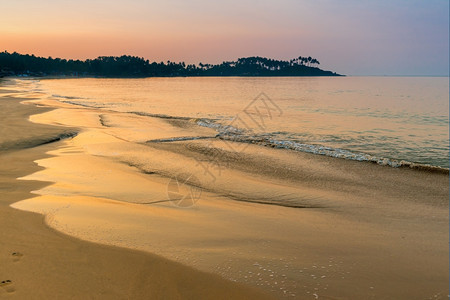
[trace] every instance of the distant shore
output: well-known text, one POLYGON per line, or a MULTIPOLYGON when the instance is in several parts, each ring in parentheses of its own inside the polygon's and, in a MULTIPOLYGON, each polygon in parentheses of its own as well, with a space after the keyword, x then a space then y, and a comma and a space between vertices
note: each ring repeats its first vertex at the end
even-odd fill
POLYGON ((151 62, 143 58, 134 56, 102 56, 95 59, 79 60, 37 57, 33 55, 5 52, 0 52, 0 76, 32 76, 39 77, 59 75, 80 76, 93 76, 115 78, 171 77, 236 76, 256 76, 260 77, 275 76, 344 76, 331 71, 327 71, 317 68, 320 63, 316 58, 300 56, 287 61, 260 57, 250 57, 240 58, 235 61, 225 61, 220 64, 187 64, 183 62, 151 62))

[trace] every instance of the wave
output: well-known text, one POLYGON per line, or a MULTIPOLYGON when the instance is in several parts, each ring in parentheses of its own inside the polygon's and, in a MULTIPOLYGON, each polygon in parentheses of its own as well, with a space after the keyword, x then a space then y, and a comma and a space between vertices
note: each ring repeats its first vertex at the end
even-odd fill
POLYGON ((179 116, 173 116, 162 114, 155 114, 143 112, 135 111, 129 111, 131 112, 126 112, 128 113, 137 115, 142 116, 157 118, 164 119, 168 119, 185 120, 192 120, 192 118, 179 116))
MULTIPOLYGON (((345 149, 328 147, 322 145, 310 144, 289 140, 282 140, 274 138, 278 132, 270 133, 260 133, 256 134, 252 130, 237 128, 230 125, 225 125, 217 122, 217 119, 203 118, 195 118, 180 116, 174 116, 163 114, 158 114, 136 111, 123 112, 141 116, 171 120, 182 120, 192 122, 200 126, 214 129, 219 133, 215 136, 207 137, 179 137, 146 141, 149 143, 184 141, 198 139, 218 138, 224 140, 242 143, 249 143, 263 146, 309 153, 350 160, 374 163, 384 166, 389 166, 395 168, 408 168, 418 170, 438 173, 449 174, 449 169, 442 167, 408 161, 376 156, 370 154, 359 152, 355 152, 345 149)), ((101 109, 106 107, 72 101, 59 100, 62 102, 85 107, 101 109)), ((70 97, 60 97, 70 99, 70 97)), ((73 99, 82 99, 73 97, 73 99)))
POLYGON ((375 163, 379 165, 397 168, 402 167, 425 171, 447 174, 449 174, 449 169, 438 166, 416 163, 404 160, 399 160, 383 157, 379 157, 365 153, 349 151, 349 150, 318 145, 302 143, 288 140, 278 140, 273 138, 274 134, 266 133, 256 135, 250 134, 253 131, 236 128, 232 126, 219 124, 211 120, 206 119, 202 119, 195 122, 200 126, 216 129, 219 133, 216 137, 223 140, 227 140, 235 142, 247 143, 276 148, 286 149, 338 158, 366 162, 375 163))
POLYGON ((106 108, 106 106, 96 105, 82 103, 74 101, 69 101, 59 100, 60 102, 70 104, 87 108, 94 108, 98 109, 102 108, 106 108))
MULTIPOLYGON (((71 96, 67 96, 56 94, 52 94, 51 96, 55 98, 66 99, 71 100, 82 99, 86 99, 88 98, 79 97, 71 96)), ((78 103, 78 105, 83 105, 79 103, 78 103)))
POLYGON ((194 140, 209 139, 218 137, 218 135, 214 136, 202 136, 184 137, 177 137, 162 139, 155 139, 147 141, 146 143, 150 143, 167 142, 186 141, 194 140))

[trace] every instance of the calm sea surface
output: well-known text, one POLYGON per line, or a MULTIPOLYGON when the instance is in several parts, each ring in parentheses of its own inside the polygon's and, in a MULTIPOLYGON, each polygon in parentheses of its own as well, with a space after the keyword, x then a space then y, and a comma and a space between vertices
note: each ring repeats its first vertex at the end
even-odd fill
POLYGON ((235 135, 235 140, 248 141, 264 139, 280 147, 351 159, 364 160, 405 161, 449 168, 449 91, 448 78, 388 77, 330 77, 308 78, 303 77, 277 78, 217 78, 158 78, 136 79, 70 79, 42 80, 38 82, 38 89, 44 91, 54 99, 79 105, 122 112, 131 112, 151 116, 192 118, 198 125, 212 127, 228 136, 235 135))

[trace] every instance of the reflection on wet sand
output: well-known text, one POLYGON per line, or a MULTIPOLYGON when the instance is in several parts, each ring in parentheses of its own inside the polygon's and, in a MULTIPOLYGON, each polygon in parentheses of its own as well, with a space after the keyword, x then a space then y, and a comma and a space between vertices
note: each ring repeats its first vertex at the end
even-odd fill
POLYGON ((214 130, 186 122, 174 122, 169 119, 81 107, 52 100, 34 100, 36 104, 58 108, 52 111, 32 116, 32 122, 80 128, 77 136, 61 141, 56 149, 49 152, 52 157, 36 161, 44 169, 21 179, 46 181, 54 183, 35 192, 39 197, 15 203, 12 207, 44 213, 50 227, 85 240, 149 251, 204 271, 216 273, 228 279, 267 291, 276 297, 284 297, 394 299, 423 298, 446 295, 448 279, 448 175, 382 166, 248 144, 243 148, 237 142, 234 148, 229 147, 232 142, 218 139, 214 130), (177 206, 170 196, 174 188, 170 181, 180 174, 191 174, 197 178, 175 191, 182 196, 191 193, 190 185, 202 190, 201 196, 193 206, 177 206), (200 140, 183 137, 206 137, 200 140))

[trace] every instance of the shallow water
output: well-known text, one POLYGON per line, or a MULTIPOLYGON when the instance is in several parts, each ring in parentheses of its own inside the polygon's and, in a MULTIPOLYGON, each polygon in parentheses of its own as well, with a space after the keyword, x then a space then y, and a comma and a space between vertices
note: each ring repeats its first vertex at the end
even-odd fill
MULTIPOLYGON (((43 169, 22 179, 43 181, 52 183, 35 192, 37 197, 16 203, 12 207, 42 213, 51 227, 84 240, 148 251, 268 292, 278 298, 404 299, 437 297, 445 294, 448 287, 448 195, 448 175, 386 167, 280 149, 230 141, 236 139, 265 144, 288 132, 294 134, 304 120, 288 119, 295 113, 272 99, 258 102, 258 107, 271 108, 272 120, 265 114, 243 109, 252 101, 219 102, 223 107, 207 106, 208 97, 198 97, 194 105, 185 105, 191 95, 186 91, 214 79, 217 90, 225 87, 220 81, 245 79, 190 78, 180 79, 105 80, 98 79, 35 81, 20 81, 21 96, 36 104, 55 108, 45 113, 31 116, 31 122, 76 128, 77 136, 57 142, 48 157, 35 162, 43 169), (132 82, 170 82, 165 86, 167 98, 154 108, 149 109, 151 87, 139 90, 132 82), (242 116, 241 121, 254 122, 252 126, 228 126, 233 115, 242 116), (174 91, 177 81, 188 80, 183 91, 174 91), (47 88, 52 83, 68 90, 64 93, 47 88), (140 94, 142 98, 129 98, 127 90, 140 94), (261 119, 265 122, 261 129, 255 121, 261 119), (275 115, 279 107, 282 112, 282 116, 275 115)), ((258 95, 256 86, 246 93, 258 95)), ((320 127, 319 116, 311 122, 320 127)))
MULTIPOLYGON (((449 139, 448 130, 449 115, 448 100, 448 78, 386 77, 335 77, 312 78, 158 78, 136 79, 72 79, 40 80, 38 90, 43 90, 57 100, 85 106, 94 107, 123 112, 133 112, 143 115, 166 117, 197 118, 198 125, 216 128, 220 125, 231 125, 243 130, 238 137, 234 131, 231 139, 247 142, 257 140, 271 141, 281 147, 360 160, 375 160, 382 162, 383 158, 426 164, 448 168, 449 139)), ((225 135, 229 138, 230 132, 225 130, 225 135)))

